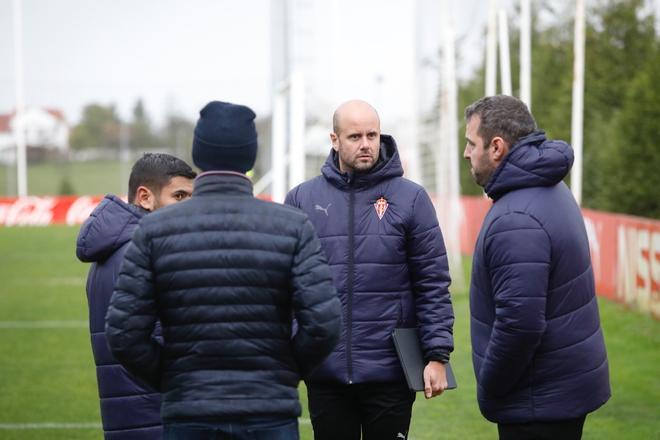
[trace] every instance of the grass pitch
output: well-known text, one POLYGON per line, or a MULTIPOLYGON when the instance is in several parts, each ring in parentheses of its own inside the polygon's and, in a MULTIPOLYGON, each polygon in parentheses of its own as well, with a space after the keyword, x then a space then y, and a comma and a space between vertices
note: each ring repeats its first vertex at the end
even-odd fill
MULTIPOLYGON (((132 162, 128 164, 123 164, 117 161, 103 161, 99 160, 86 162, 61 162, 29 163, 27 169, 27 183, 30 195, 42 196, 60 194, 91 195, 103 195, 109 192, 115 194, 122 195, 127 192, 127 184, 132 162)), ((7 195, 15 196, 16 192, 16 170, 12 167, 0 165, 0 197, 7 195)))
MULTIPOLYGON (((94 368, 88 335, 85 283, 88 266, 75 259, 75 239, 79 228, 65 227, 42 228, 0 228, 0 371, 0 439, 102 439, 94 368)), ((660 373, 660 322, 601 298, 601 315, 609 356, 613 397, 605 406, 587 418, 583 439, 660 439, 660 373)), ((428 401, 419 394, 414 409, 410 438, 416 440, 459 439, 497 439, 496 427, 481 417, 477 408, 474 378, 470 359, 468 298, 465 291, 453 291, 456 319, 455 330, 456 350, 451 359, 459 385, 458 389, 428 401)), ((308 440, 312 438, 306 410, 301 419, 301 439, 308 440)), ((306 406, 304 389, 301 385, 301 398, 306 406)))

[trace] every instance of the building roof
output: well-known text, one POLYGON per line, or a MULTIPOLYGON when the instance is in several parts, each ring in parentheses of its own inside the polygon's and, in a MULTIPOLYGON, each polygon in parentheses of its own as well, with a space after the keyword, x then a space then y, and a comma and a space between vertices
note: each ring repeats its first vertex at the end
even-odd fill
MULTIPOLYGON (((10 123, 17 112, 13 111, 6 114, 0 114, 0 133, 9 133, 11 130, 10 123)), ((66 119, 63 112, 61 110, 53 108, 27 108, 24 110, 38 110, 45 111, 59 121, 66 124, 66 119)))
POLYGON ((61 110, 52 108, 45 108, 42 110, 44 110, 53 116, 57 119, 63 122, 67 122, 63 112, 61 110))
POLYGON ((4 115, 0 114, 0 133, 5 133, 10 132, 10 121, 13 116, 13 112, 12 114, 8 114, 4 115))

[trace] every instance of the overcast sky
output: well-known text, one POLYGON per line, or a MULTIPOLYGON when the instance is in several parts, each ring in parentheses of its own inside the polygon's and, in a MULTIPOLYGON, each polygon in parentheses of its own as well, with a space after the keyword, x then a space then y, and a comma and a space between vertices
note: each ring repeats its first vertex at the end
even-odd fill
MULTIPOLYGON (((188 1, 164 0, 23 0, 24 89, 26 105, 62 108, 71 123, 78 120, 82 106, 90 102, 115 103, 122 117, 128 117, 136 99, 143 98, 149 113, 159 122, 167 112, 177 112, 194 120, 202 105, 213 98, 248 104, 261 114, 269 113, 271 102, 271 0, 192 0, 188 1)), ((325 1, 309 0, 302 34, 311 106, 318 100, 330 108, 345 99, 360 97, 385 106, 380 112, 393 117, 410 103, 409 85, 412 80, 414 2, 410 0, 349 0, 325 1)), ((0 114, 15 108, 12 0, 0 0, 0 114)), ((463 23, 469 15, 477 23, 485 13, 471 0, 457 16, 463 23)), ((472 66, 484 55, 477 51, 468 57, 472 66)), ((425 1, 431 13, 439 13, 433 1, 425 1)))
MULTIPOLYGON (((218 99, 251 105, 260 116, 270 113, 272 76, 271 59, 271 0, 23 0, 23 31, 25 100, 27 106, 46 106, 62 109, 71 124, 78 121, 82 107, 87 103, 115 104, 121 116, 127 119, 136 100, 142 98, 150 115, 159 123, 167 113, 178 113, 194 121, 199 109, 209 100, 218 99)), ((385 120, 400 118, 412 105, 411 83, 414 76, 414 0, 293 0, 295 4, 306 4, 301 34, 308 93, 308 106, 328 112, 343 100, 358 97, 375 103, 385 120)), ((460 76, 466 77, 484 58, 483 34, 488 6, 488 0, 449 1, 457 39, 457 64, 460 76)), ((15 106, 12 0, 0 0, 0 113, 10 112, 15 106)), ((419 0, 423 11, 422 55, 430 58, 421 92, 425 99, 434 94, 434 53, 440 43, 438 0, 419 0)), ((499 0, 511 10, 517 0, 499 0)))

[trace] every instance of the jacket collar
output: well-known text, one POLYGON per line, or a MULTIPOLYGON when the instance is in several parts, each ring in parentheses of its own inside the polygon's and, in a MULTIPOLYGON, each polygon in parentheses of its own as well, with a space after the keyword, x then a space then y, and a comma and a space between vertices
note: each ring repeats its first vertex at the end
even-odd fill
POLYGON ((566 143, 559 140, 547 140, 544 131, 537 131, 519 140, 513 147, 496 170, 485 188, 487 195, 495 201, 507 193, 514 190, 531 187, 553 186, 560 182, 568 173, 573 163, 573 149, 566 143))
POLYGON ((361 189, 371 187, 384 180, 394 177, 399 177, 403 175, 403 170, 395 140, 389 135, 381 134, 381 143, 378 162, 369 171, 362 173, 349 173, 340 171, 338 164, 337 153, 332 149, 321 170, 324 177, 332 184, 340 189, 346 189, 350 188, 361 189))
POLYGON ((231 171, 206 171, 197 176, 194 183, 193 197, 197 196, 214 195, 247 195, 252 196, 253 192, 252 181, 244 174, 231 171))

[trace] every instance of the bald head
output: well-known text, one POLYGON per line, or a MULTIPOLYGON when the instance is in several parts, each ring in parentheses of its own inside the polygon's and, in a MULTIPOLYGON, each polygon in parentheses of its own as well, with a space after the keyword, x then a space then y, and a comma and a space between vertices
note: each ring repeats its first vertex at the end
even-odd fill
POLYGON ((333 147, 337 154, 339 169, 343 172, 367 172, 372 169, 379 159, 380 137, 380 121, 376 110, 369 104, 360 100, 351 100, 340 105, 335 112, 333 118, 333 131, 330 135, 333 147))
POLYGON ((366 118, 374 118, 380 129, 380 122, 378 114, 374 107, 362 100, 350 100, 340 105, 335 111, 333 115, 333 132, 338 135, 342 129, 346 126, 346 121, 359 120, 366 118))

